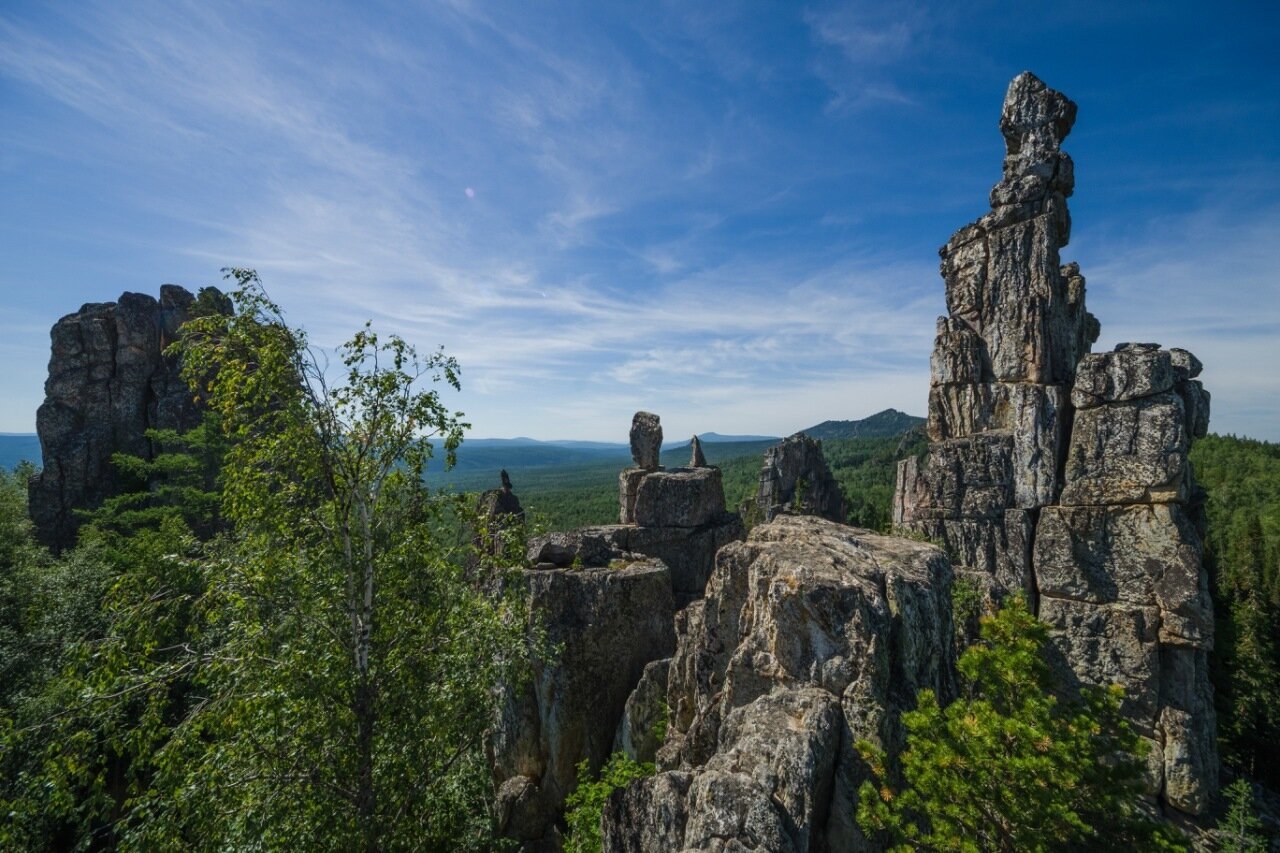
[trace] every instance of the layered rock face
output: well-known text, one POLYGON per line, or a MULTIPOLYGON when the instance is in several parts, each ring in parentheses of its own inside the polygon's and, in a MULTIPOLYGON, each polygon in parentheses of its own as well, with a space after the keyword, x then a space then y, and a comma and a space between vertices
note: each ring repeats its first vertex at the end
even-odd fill
POLYGON ((1059 147, 1075 120, 1076 105, 1026 72, 1010 84, 1000 122, 1006 145, 1003 177, 991 192, 991 213, 957 232, 940 251, 949 316, 940 318, 931 364, 927 458, 900 462, 894 501, 894 523, 942 542, 966 574, 986 579, 997 594, 1024 591, 1051 627, 1063 675, 1091 684, 1120 683, 1130 696, 1125 710, 1138 729, 1154 742, 1150 787, 1170 805, 1195 815, 1203 812, 1216 789, 1213 710, 1205 660, 1212 643, 1212 617, 1193 506, 1196 496, 1187 459, 1190 440, 1207 429, 1209 397, 1197 379, 1200 363, 1184 350, 1163 350, 1152 344, 1124 344, 1111 353, 1088 354, 1100 326, 1084 307, 1085 282, 1076 263, 1060 265, 1059 251, 1070 235, 1066 200, 1075 184, 1071 160, 1059 147))
POLYGON ((662 563, 650 560, 612 567, 526 571, 530 608, 547 630, 547 642, 560 651, 553 660, 538 662, 531 682, 519 690, 507 689, 502 714, 490 740, 490 761, 497 793, 495 806, 501 835, 524 842, 526 849, 559 849, 559 832, 555 825, 566 797, 576 783, 576 765, 586 758, 593 774, 607 761, 627 698, 650 662, 671 656, 675 643, 670 571, 662 563))
MULTIPOLYGON (((124 293, 117 302, 88 304, 57 322, 51 331, 52 349, 44 401, 37 413, 37 432, 42 446, 43 468, 29 485, 29 510, 41 541, 57 550, 73 545, 80 522, 74 510, 94 508, 119 491, 120 485, 110 460, 115 452, 150 458, 156 450, 145 434, 148 429, 188 430, 198 425, 201 416, 180 373, 178 361, 162 353, 174 341, 196 305, 196 297, 180 286, 164 285, 158 300, 145 294, 124 293)), ((230 301, 213 287, 201 292, 201 303, 209 309, 230 313, 230 301)))
POLYGON ((827 465, 820 440, 811 438, 798 432, 767 450, 762 467, 756 501, 762 520, 769 521, 783 513, 814 515, 841 523, 845 521, 846 509, 844 499, 839 487, 827 465))
POLYGON ((1217 787, 1216 719, 1207 665, 1213 637, 1212 606, 1202 559, 1202 537, 1193 520, 1203 495, 1193 485, 1187 456, 1191 440, 1206 434, 1209 396, 1196 378, 1200 364, 1188 352, 1163 350, 1153 344, 1123 344, 1112 353, 1089 355, 1080 363, 1071 401, 1077 408, 1067 454, 1060 506, 1044 508, 1036 531, 1034 565, 1040 597, 1040 617, 1051 626, 1064 669, 1087 684, 1121 683, 1127 688, 1126 712, 1151 745, 1148 785, 1175 808, 1195 815, 1208 810, 1217 787))
MULTIPOLYGON (((868 771, 852 747, 857 738, 871 739, 895 754, 901 745, 900 711, 913 706, 916 691, 927 686, 946 699, 955 693, 950 597, 951 569, 942 551, 929 545, 872 534, 810 516, 783 516, 755 528, 746 540, 721 549, 705 597, 677 615, 677 651, 670 661, 650 665, 654 677, 665 671, 669 726, 657 759, 662 772, 613 793, 604 814, 605 850, 649 851, 693 849, 862 850, 867 844, 854 823, 856 792, 868 771)), ((654 691, 643 681, 632 703, 641 710, 655 704, 639 694, 654 691)))
POLYGON ((726 512, 721 474, 715 467, 663 469, 657 464, 662 432, 657 416, 642 412, 633 421, 632 444, 635 466, 621 475, 620 513, 631 522, 536 536, 527 545, 529 604, 532 617, 547 628, 547 642, 560 650, 556 659, 540 662, 531 685, 522 690, 507 690, 503 713, 490 742, 499 830, 527 850, 560 849, 559 822, 566 797, 577 782, 576 768, 583 759, 595 774, 614 750, 651 755, 657 750, 655 724, 665 716, 667 666, 675 647, 676 607, 702 597, 718 549, 744 535, 739 516, 726 512))

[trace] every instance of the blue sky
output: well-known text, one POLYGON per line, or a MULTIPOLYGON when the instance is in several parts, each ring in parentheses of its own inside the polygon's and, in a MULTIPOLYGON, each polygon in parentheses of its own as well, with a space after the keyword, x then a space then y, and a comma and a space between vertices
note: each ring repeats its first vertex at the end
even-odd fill
POLYGON ((934 318, 944 310, 936 250, 954 230, 983 213, 1004 152, 996 121, 1007 81, 1028 68, 1079 103, 1079 119, 1066 147, 1076 161, 1073 240, 1062 259, 1080 261, 1102 330, 1099 348, 1134 339, 1186 347, 1201 357, 1214 402, 1211 429, 1280 441, 1280 114, 1277 4, 845 3, 119 2, 9 2, 0 8, 0 393, 0 431, 32 431, 47 362, 49 325, 84 302, 114 300, 124 289, 156 294, 161 283, 215 284, 226 265, 258 268, 275 300, 322 345, 338 343, 367 320, 428 350, 441 344, 462 362, 464 391, 449 397, 483 436, 624 440, 633 410, 658 411, 670 438, 703 431, 785 434, 828 418, 857 418, 888 407, 924 414, 934 318))

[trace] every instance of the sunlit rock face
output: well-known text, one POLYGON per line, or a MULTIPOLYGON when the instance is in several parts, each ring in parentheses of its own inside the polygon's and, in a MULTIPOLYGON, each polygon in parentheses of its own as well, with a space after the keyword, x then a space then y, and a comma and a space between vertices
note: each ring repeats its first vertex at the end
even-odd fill
POLYGON ((913 706, 917 690, 929 687, 945 700, 956 692, 950 598, 952 572, 945 555, 937 547, 857 529, 812 516, 783 515, 753 529, 746 540, 721 549, 704 598, 678 613, 676 655, 664 664, 669 718, 665 741, 656 753, 660 774, 635 783, 611 797, 604 816, 605 849, 657 851, 695 849, 864 850, 867 842, 853 822, 857 790, 868 771, 851 744, 866 737, 896 755, 902 744, 900 713, 913 706))
POLYGON ((1122 344, 1110 353, 1090 354, 1100 326, 1085 307, 1085 282, 1077 264, 1060 260, 1072 227, 1066 201, 1075 186, 1072 160, 1060 147, 1075 122, 1076 105, 1027 72, 1011 81, 999 122, 1006 146, 1003 175, 990 194, 991 212, 961 229, 940 250, 948 316, 938 319, 927 420, 931 445, 925 459, 900 462, 894 501, 894 523, 944 544, 963 572, 987 577, 997 594, 1023 591, 1053 630, 1056 663, 1068 682, 1123 684, 1127 692, 1126 714, 1153 746, 1147 783, 1166 805, 1197 815, 1205 812, 1217 789, 1216 723, 1206 663, 1214 632, 1200 535, 1193 522, 1204 495, 1196 489, 1188 461, 1190 442, 1206 433, 1210 398, 1197 378, 1202 365, 1190 352, 1149 344, 1122 344))

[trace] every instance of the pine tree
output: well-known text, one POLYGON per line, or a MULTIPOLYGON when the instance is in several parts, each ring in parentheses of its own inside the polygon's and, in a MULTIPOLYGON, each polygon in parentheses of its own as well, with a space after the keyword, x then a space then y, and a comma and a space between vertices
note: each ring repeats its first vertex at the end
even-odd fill
POLYGON ((1059 702, 1045 655, 1048 628, 1036 620, 1022 598, 1014 598, 993 617, 982 618, 981 640, 963 653, 958 665, 969 694, 943 708, 929 689, 919 692, 917 709, 902 715, 908 737, 901 759, 901 787, 895 788, 885 753, 865 740, 857 747, 872 768, 874 779, 861 787, 858 821, 865 832, 887 834, 905 850, 1032 851, 1067 849, 1178 849, 1181 843, 1170 832, 1143 818, 1138 811, 1141 742, 1118 713, 1122 696, 1118 687, 1085 691, 1077 702, 1059 702))

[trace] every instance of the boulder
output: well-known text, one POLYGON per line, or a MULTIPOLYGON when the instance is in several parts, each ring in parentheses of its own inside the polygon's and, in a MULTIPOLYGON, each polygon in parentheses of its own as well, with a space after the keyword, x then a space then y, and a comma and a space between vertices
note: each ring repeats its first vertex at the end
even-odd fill
POLYGON ((637 489, 634 507, 634 521, 638 526, 696 528, 717 520, 726 510, 721 470, 713 467, 696 468, 680 468, 650 473, 642 478, 637 489))
POLYGON ((630 432, 630 445, 632 457, 636 467, 647 470, 657 470, 660 466, 660 453, 663 436, 659 416, 648 412, 640 411, 635 413, 630 432))
POLYGON ((1188 496, 1187 457, 1189 447, 1184 406, 1181 397, 1169 390, 1158 395, 1077 411, 1066 460, 1061 503, 1065 505, 1092 505, 1186 501, 1188 496))
POLYGON ((1085 409, 1108 403, 1122 402, 1160 394, 1173 388, 1175 375, 1170 352, 1159 349, 1157 345, 1134 344, 1121 344, 1113 352, 1089 354, 1078 364, 1071 401, 1078 409, 1085 409))

